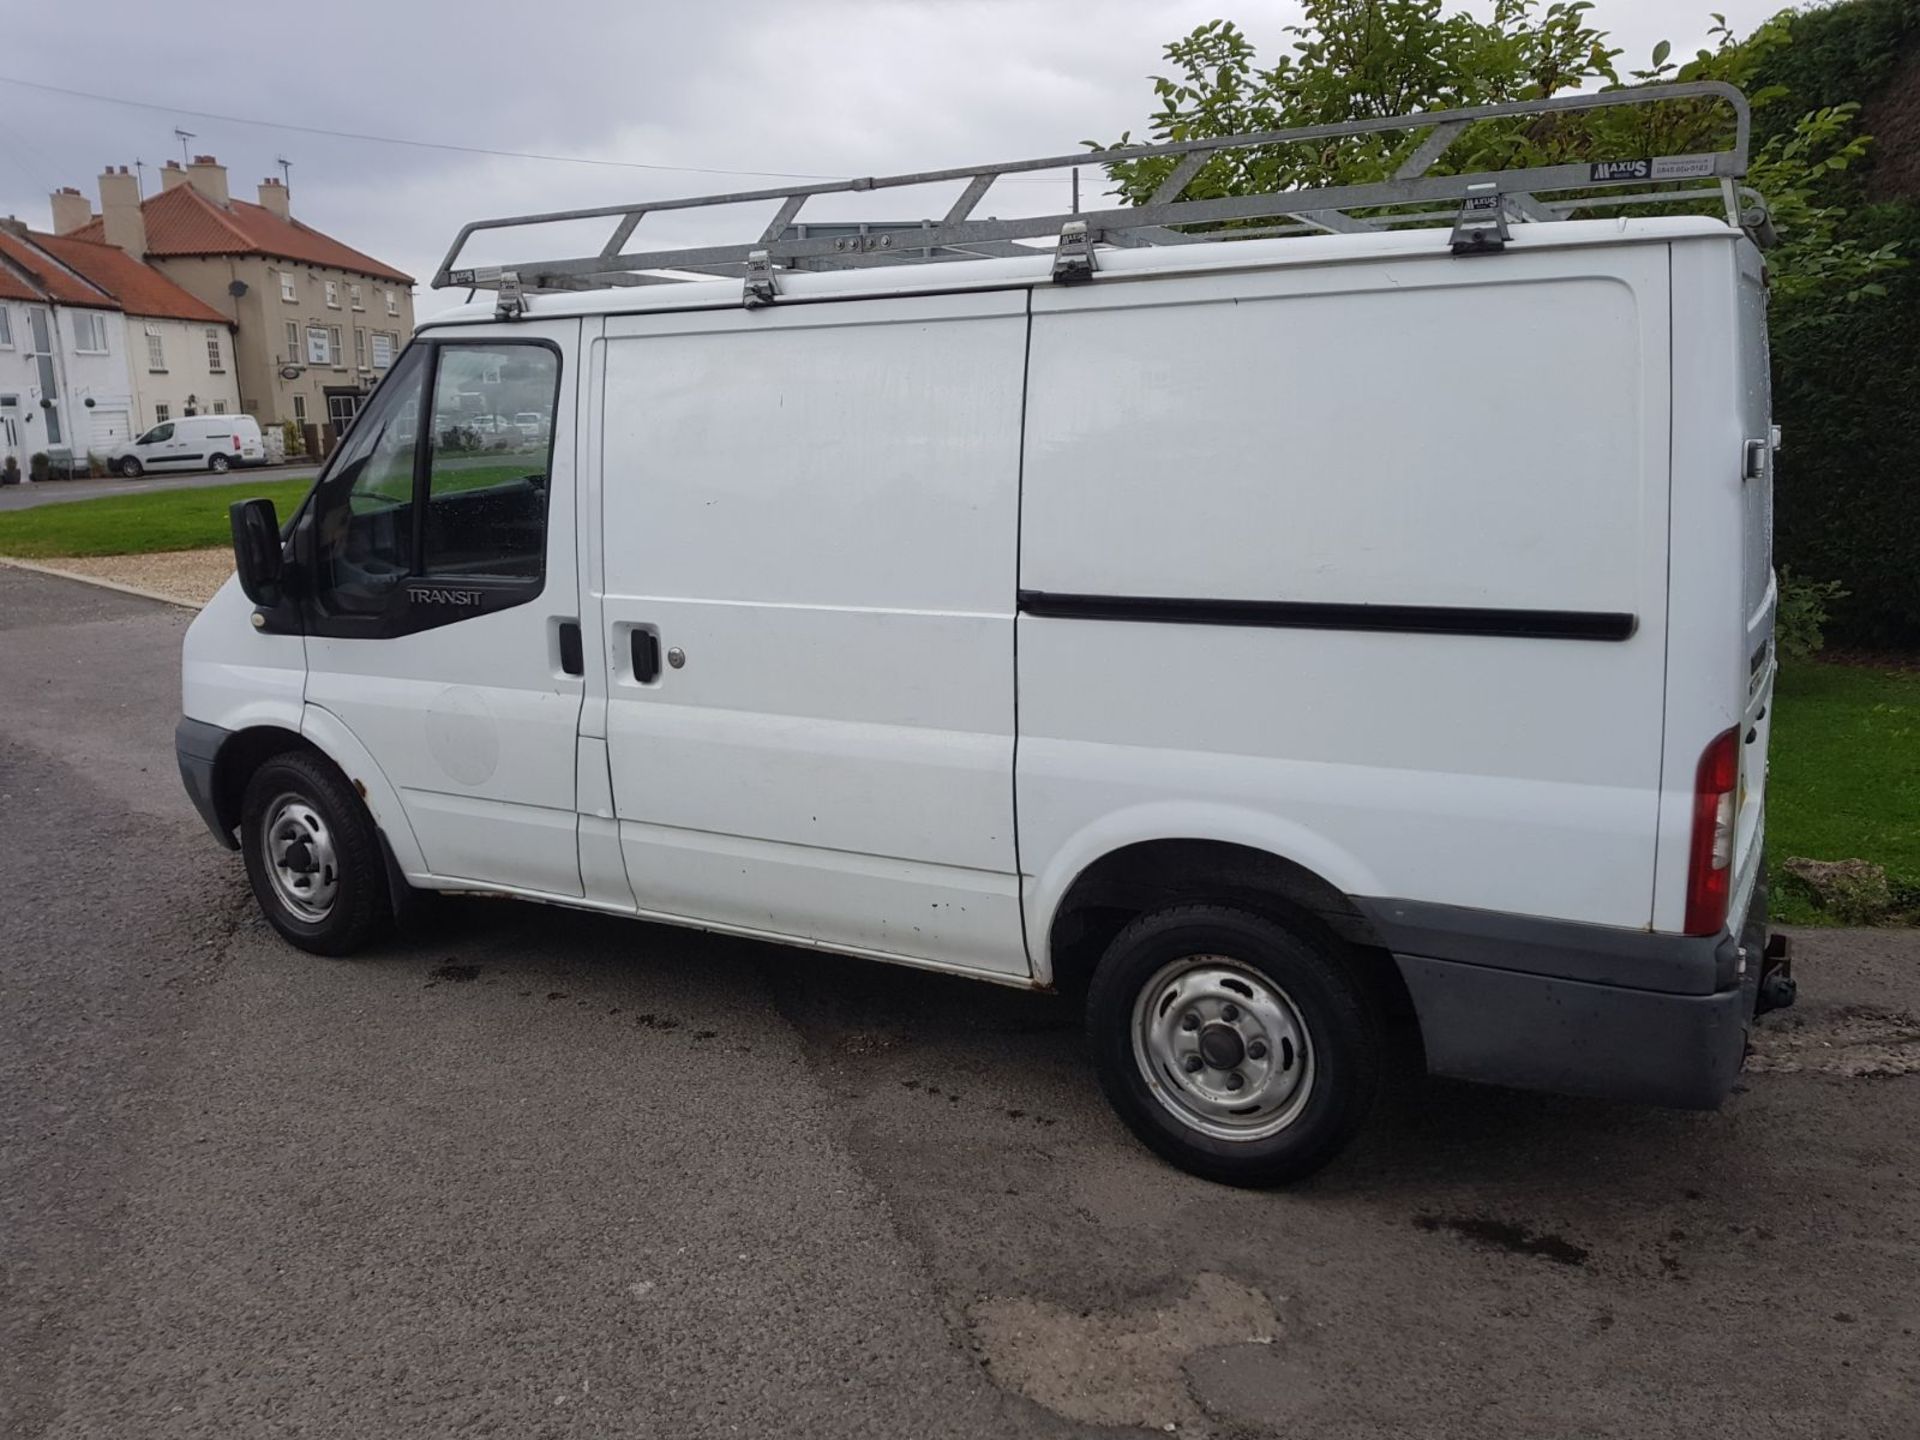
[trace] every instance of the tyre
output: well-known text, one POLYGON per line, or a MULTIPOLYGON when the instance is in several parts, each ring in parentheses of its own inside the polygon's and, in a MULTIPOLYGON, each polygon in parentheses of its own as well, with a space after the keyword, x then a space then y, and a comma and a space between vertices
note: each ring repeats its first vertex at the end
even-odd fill
POLYGON ((209 457, 208 464, 209 469, 215 473, 226 473, 230 468, 230 462, 226 454, 216 453, 209 457))
POLYGON ((127 456, 120 461, 118 467, 119 473, 125 478, 131 479, 138 478, 142 475, 143 469, 139 460, 132 456, 127 456))
POLYGON ((1114 939, 1095 972, 1087 1003, 1088 1038, 1104 1093, 1137 1137, 1162 1157, 1194 1175, 1232 1185, 1262 1187, 1302 1179, 1333 1159, 1365 1120, 1377 1087, 1381 1060, 1375 1018, 1337 941, 1308 938, 1260 915, 1224 906, 1192 905, 1152 912, 1135 920, 1114 939))
POLYGON ((266 919, 289 942, 313 953, 340 957, 358 951, 384 927, 391 915, 387 884, 376 828, 362 803, 336 769, 315 755, 291 751, 266 760, 250 778, 242 801, 242 847, 251 887, 266 919))

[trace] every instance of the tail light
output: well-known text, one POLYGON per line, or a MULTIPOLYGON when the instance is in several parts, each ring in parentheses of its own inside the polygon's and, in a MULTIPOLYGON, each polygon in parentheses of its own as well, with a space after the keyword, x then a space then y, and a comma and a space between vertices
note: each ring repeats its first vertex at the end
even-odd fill
POLYGON ((1731 728, 1715 738, 1705 749, 1697 771, 1686 898, 1685 931, 1691 935, 1716 934, 1725 924, 1730 901, 1739 763, 1739 731, 1731 728))
POLYGON ((232 448, 236 451, 241 450, 241 441, 239 436, 236 434, 231 437, 232 441, 232 448))

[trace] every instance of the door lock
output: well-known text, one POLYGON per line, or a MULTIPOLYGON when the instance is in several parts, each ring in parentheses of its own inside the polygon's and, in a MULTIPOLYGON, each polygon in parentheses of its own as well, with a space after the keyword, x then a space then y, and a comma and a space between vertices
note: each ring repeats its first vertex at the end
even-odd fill
POLYGON ((686 658, 684 650, 679 647, 671 647, 667 653, 667 662, 672 668, 679 669, 685 666, 686 658))

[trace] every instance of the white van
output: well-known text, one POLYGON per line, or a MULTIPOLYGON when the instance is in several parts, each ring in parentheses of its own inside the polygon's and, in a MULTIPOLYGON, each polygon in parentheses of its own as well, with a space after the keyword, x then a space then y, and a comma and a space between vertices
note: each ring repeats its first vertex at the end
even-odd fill
POLYGON ((160 422, 139 437, 119 444, 109 454, 108 464, 115 473, 134 479, 149 470, 200 469, 223 472, 235 466, 265 464, 266 455, 260 427, 254 417, 242 414, 201 414, 160 422))
MULTIPOLYGON (((1735 1081, 1768 947, 1761 839, 1774 659, 1765 270, 1759 250, 1726 218, 1557 219, 1537 201, 1482 204, 1471 177, 1435 177, 1461 210, 1455 231, 1319 221, 1319 235, 1103 246, 1135 212, 1066 219, 1060 248, 940 260, 944 234, 977 251, 995 231, 965 214, 888 240, 927 246, 927 261, 809 273, 827 240, 618 256, 632 270, 726 268, 734 277, 567 293, 516 291, 515 276, 443 268, 441 282, 501 289, 422 328, 284 532, 263 500, 234 507, 239 570, 187 634, 178 750, 185 783, 216 836, 241 851, 264 914, 294 944, 325 955, 358 950, 418 889, 518 896, 1039 988, 1082 988, 1100 1081, 1141 1139, 1184 1168, 1236 1184, 1286 1181, 1325 1164, 1363 1119, 1389 1042, 1411 1035, 1434 1074, 1679 1106, 1716 1106, 1735 1081), (464 426, 459 397, 477 391, 512 443, 464 426)), ((1147 225, 1214 217, 1179 203, 1145 208, 1147 225)), ((597 273, 587 258, 551 263, 555 278, 597 273)))

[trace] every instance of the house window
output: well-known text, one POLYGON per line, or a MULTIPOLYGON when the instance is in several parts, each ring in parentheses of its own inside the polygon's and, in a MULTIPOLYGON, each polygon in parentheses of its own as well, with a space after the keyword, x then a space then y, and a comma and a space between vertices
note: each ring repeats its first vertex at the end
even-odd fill
POLYGON ((391 365, 393 354, 393 337, 387 333, 375 332, 372 341, 372 364, 375 369, 386 369, 391 365))
POLYGON ((367 368, 368 363, 367 350, 367 332, 357 327, 354 331, 355 343, 355 362, 357 367, 362 369, 367 368))
POLYGON ((300 329, 298 322, 286 322, 286 358, 289 363, 299 363, 301 354, 300 329))
POLYGON ((216 328, 208 328, 205 332, 209 369, 211 373, 224 373, 224 368, 220 340, 220 331, 216 328))
POLYGON ((10 310, 5 306, 0 304, 0 348, 7 349, 13 348, 13 341, 11 331, 10 310))
POLYGON ((292 302, 297 302, 298 298, 294 273, 284 271, 279 273, 280 291, 283 301, 292 302))
POLYGON ((332 364, 332 353, 329 343, 329 334, 328 329, 314 325, 306 330, 307 364, 324 366, 332 364))
POLYGON ((161 327, 155 324, 146 324, 145 335, 149 371, 156 373, 164 373, 167 369, 161 327))
POLYGON ((74 311, 73 324, 76 351, 83 353, 106 353, 108 349, 106 322, 102 314, 92 311, 74 311))
POLYGON ((397 292, 389 288, 385 293, 386 311, 389 316, 398 316, 400 312, 397 292))
POLYGON ((296 393, 292 398, 293 417, 296 423, 304 424, 306 420, 306 411, 305 396, 296 393))
POLYGON ((362 287, 359 283, 349 284, 349 300, 351 308, 355 310, 364 310, 362 287))
POLYGON ((345 361, 345 353, 342 342, 342 332, 340 326, 331 326, 328 330, 331 363, 337 366, 344 367, 345 361))
POLYGON ((170 405, 162 403, 155 405, 155 424, 164 423, 170 419, 170 405))
POLYGON ((339 295, 339 287, 337 282, 329 280, 324 283, 325 302, 328 308, 339 308, 340 304, 339 295))
POLYGON ((226 405, 224 401, 217 400, 213 402, 212 411, 213 414, 220 415, 227 413, 226 409, 226 405))

